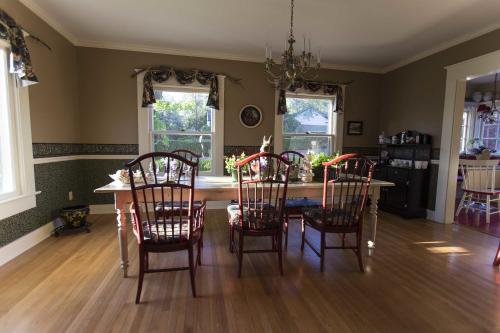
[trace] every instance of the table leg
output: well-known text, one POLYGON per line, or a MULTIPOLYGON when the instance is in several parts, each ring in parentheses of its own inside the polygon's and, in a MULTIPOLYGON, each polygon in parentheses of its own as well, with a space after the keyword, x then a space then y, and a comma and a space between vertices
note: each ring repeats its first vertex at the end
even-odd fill
POLYGON ((127 237, 126 214, 126 202, 123 202, 118 194, 116 192, 115 197, 115 207, 117 216, 116 221, 117 219, 117 224, 118 238, 120 253, 120 265, 123 272, 124 277, 127 277, 128 261, 128 250, 127 237))
POLYGON ((371 256, 375 247, 376 234, 377 230, 378 214, 378 203, 380 196, 380 188, 378 187, 373 187, 373 191, 370 196, 371 202, 370 208, 369 211, 371 219, 372 229, 372 231, 370 239, 369 238, 368 243, 369 255, 371 256))

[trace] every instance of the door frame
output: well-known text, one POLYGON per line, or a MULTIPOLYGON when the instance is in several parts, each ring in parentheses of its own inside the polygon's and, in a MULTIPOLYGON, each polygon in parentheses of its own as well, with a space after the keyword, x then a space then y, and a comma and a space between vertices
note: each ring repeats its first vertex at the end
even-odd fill
POLYGON ((445 67, 447 73, 446 82, 443 119, 441 138, 439 167, 436 200, 436 206, 434 219, 438 222, 445 223, 453 223, 454 219, 455 201, 460 148, 460 129, 465 100, 465 93, 466 81, 481 76, 495 73, 500 71, 500 50, 445 67))

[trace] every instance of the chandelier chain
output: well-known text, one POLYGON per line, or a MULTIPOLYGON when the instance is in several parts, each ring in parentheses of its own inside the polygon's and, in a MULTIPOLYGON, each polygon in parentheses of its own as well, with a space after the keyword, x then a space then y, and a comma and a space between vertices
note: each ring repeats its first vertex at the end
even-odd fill
POLYGON ((290 27, 290 37, 291 37, 295 36, 293 34, 293 27, 294 11, 294 0, 291 0, 291 10, 290 27))

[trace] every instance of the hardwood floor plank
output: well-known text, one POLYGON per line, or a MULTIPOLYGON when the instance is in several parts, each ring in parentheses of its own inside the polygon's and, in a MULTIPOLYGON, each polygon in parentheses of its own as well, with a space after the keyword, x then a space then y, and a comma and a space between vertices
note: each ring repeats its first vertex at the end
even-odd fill
MULTIPOLYGON (((48 239, 0 268, 0 331, 5 332, 201 332, 387 332, 394 331, 443 332, 500 331, 500 271, 490 265, 498 243, 497 238, 455 225, 441 225, 422 220, 404 220, 389 214, 380 214, 377 246, 373 257, 364 256, 366 273, 359 273, 355 255, 349 250, 327 250, 324 273, 319 272, 319 259, 310 248, 300 251, 300 224, 295 221, 290 224, 289 245, 284 254, 284 277, 279 275, 277 254, 245 254, 241 279, 237 278, 237 257, 229 252, 225 211, 208 211, 202 265, 198 267, 196 278, 198 297, 192 298, 188 271, 146 274, 140 306, 134 304, 138 273, 137 246, 134 237, 129 233, 130 276, 123 279, 119 266, 114 215, 91 216, 93 224, 91 233, 48 239)), ((187 252, 168 255, 151 255, 150 267, 180 266, 187 264, 187 252)), ((244 247, 269 246, 270 240, 247 241, 244 247)), ((308 230, 307 236, 314 244, 318 244, 318 235, 308 230)), ((327 244, 339 242, 338 238, 328 237, 327 244)))

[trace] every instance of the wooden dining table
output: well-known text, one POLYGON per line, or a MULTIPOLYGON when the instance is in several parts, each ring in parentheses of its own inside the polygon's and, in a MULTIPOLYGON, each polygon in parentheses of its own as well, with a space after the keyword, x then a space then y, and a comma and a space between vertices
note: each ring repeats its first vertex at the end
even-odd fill
MULTIPOLYGON (((127 209, 132 201, 132 194, 130 185, 115 181, 94 190, 95 193, 113 193, 114 197, 120 254, 120 264, 124 277, 127 277, 128 261, 128 254, 127 231, 126 215, 127 209)), ((230 176, 197 176, 195 183, 195 200, 216 201, 229 201, 238 198, 238 183, 233 182, 230 176)), ((371 227, 371 231, 368 242, 369 254, 371 255, 375 246, 377 223, 378 202, 381 188, 394 186, 394 183, 374 179, 371 183, 368 194, 371 202, 369 209, 371 227)), ((323 187, 323 182, 290 182, 288 186, 287 197, 298 197, 321 198, 323 187)))

